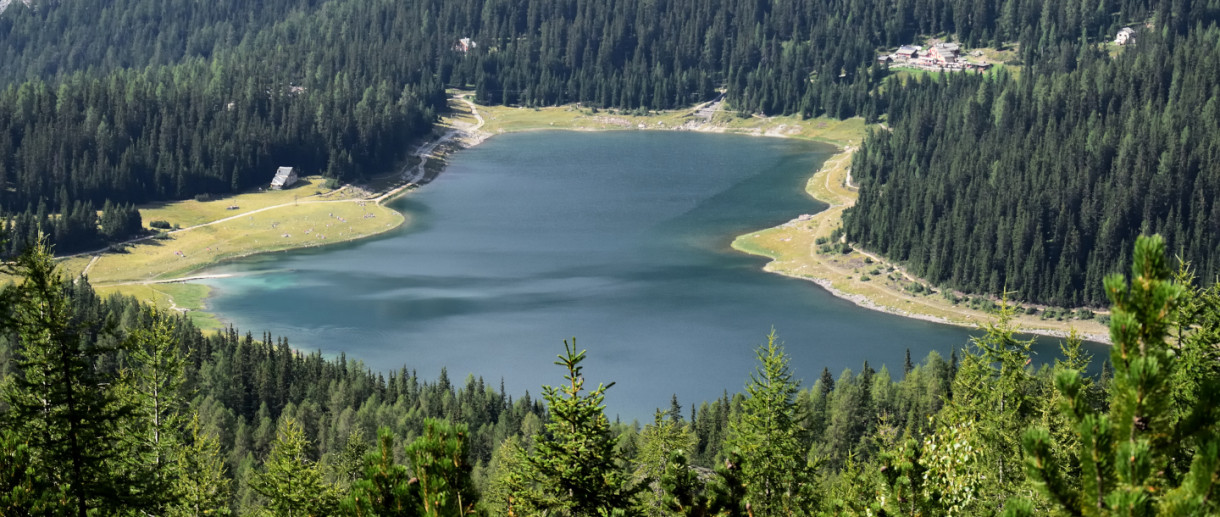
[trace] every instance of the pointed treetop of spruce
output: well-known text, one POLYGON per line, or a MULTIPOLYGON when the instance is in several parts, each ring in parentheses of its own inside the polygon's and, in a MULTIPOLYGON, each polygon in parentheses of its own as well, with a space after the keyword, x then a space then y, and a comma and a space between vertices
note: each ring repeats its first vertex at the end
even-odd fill
MULTIPOLYGON (((573 395, 583 390, 584 380, 582 373, 583 368, 579 363, 585 359, 587 350, 581 350, 576 353, 575 338, 574 336, 569 343, 569 340, 564 340, 565 350, 564 354, 557 355, 558 359, 554 364, 564 367, 568 370, 568 374, 564 377, 569 381, 570 385, 568 392, 573 395)), ((603 386, 600 383, 598 389, 594 392, 601 392, 613 386, 616 383, 612 382, 603 386)))

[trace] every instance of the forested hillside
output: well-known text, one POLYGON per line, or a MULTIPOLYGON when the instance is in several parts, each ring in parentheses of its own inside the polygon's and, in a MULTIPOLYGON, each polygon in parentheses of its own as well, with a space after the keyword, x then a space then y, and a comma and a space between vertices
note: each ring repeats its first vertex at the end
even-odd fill
MULTIPOLYGON (((911 41, 920 34, 951 33, 970 45, 1019 40, 1025 61, 1072 51, 1077 40, 1104 38, 1126 21, 1148 18, 1154 6, 1149 0, 1106 1, 1094 6, 1038 0, 1004 2, 928 0, 894 3, 855 1, 842 3, 700 0, 578 2, 571 0, 482 0, 394 2, 386 0, 283 0, 250 6, 231 2, 168 2, 133 0, 103 3, 37 1, 11 4, 0 21, 0 139, 0 212, 24 213, 9 249, 22 249, 57 209, 187 198, 263 185, 274 167, 287 164, 346 181, 390 170, 444 107, 444 86, 475 88, 480 102, 536 105, 572 102, 629 109, 673 108, 713 98, 720 87, 738 112, 878 117, 887 111, 886 99, 875 94, 885 71, 872 64, 876 48, 911 41), (459 49, 463 37, 474 45, 459 49)), ((85 249, 114 235, 96 232, 89 241, 57 240, 59 252, 85 249)), ((1198 14, 1200 3, 1165 6, 1186 17, 1198 14)))
MULTIPOLYGON (((0 93, 0 180, 6 185, 0 203, 5 213, 26 212, 25 221, 39 221, 39 204, 55 208, 62 205, 143 202, 234 191, 265 184, 277 166, 292 165, 304 171, 347 180, 389 171, 405 156, 412 142, 428 133, 445 100, 442 83, 431 67, 437 56, 451 52, 450 43, 425 26, 426 6, 388 2, 329 3, 312 9, 308 4, 249 14, 231 4, 192 7, 186 11, 206 22, 196 27, 213 41, 213 50, 169 49, 163 30, 178 26, 171 3, 136 2, 125 10, 103 9, 105 18, 130 29, 130 40, 122 40, 124 63, 103 59, 86 69, 78 59, 83 49, 105 49, 107 39, 123 35, 82 23, 64 28, 61 44, 34 46, 49 24, 90 19, 92 4, 36 3, 30 10, 16 4, 2 15, 4 42, 18 58, 4 63, 7 78, 28 76, 30 66, 47 72, 46 76, 12 83, 0 93), (230 36, 220 37, 206 29, 213 26, 230 36), (170 64, 159 64, 169 56, 181 56, 170 64), (250 18, 241 22, 224 21, 237 16, 250 18)), ((14 249, 33 241, 36 225, 26 223, 16 229, 14 249)), ((83 248, 84 241, 55 241, 60 252, 83 248)))
POLYGON ((1061 306, 1102 305, 1107 301, 1099 280, 1128 262, 1131 245, 1141 231, 1164 234, 1175 256, 1191 263, 1203 280, 1213 282, 1220 273, 1220 107, 1220 5, 1195 2, 1191 20, 1169 16, 1168 22, 1139 30, 1137 43, 1118 50, 1106 45, 1078 45, 1030 65, 1018 79, 1004 72, 988 78, 956 75, 889 88, 889 130, 872 135, 855 156, 852 175, 861 184, 859 203, 844 216, 848 239, 903 263, 932 282, 975 293, 1014 291, 1018 298, 1061 306))
POLYGON ((984 335, 946 361, 934 353, 917 365, 908 356, 902 368, 823 374, 805 390, 799 379, 813 372, 792 372, 774 331, 757 350, 758 362, 741 393, 684 410, 676 397, 646 425, 609 422, 602 401, 607 386, 585 386, 581 352, 566 342, 553 385, 543 387, 541 400, 512 397, 472 377, 455 386, 443 370, 435 383, 424 382, 405 368, 387 376, 350 361, 293 351, 286 340, 224 332, 205 337, 182 318, 153 312, 128 298, 98 299, 86 282, 69 282, 55 270, 49 254, 35 247, 16 263, 24 283, 4 289, 0 349, 0 513, 7 515, 447 515, 1045 515, 1049 514, 1208 515, 1220 511, 1215 495, 1220 468, 1220 356, 1220 289, 1194 289, 1186 276, 1172 277, 1162 240, 1144 238, 1136 244, 1131 278, 1108 277, 1114 347, 1100 379, 1082 376, 1090 361, 1073 339, 1064 344, 1064 359, 1035 371, 1029 366, 1029 343, 1015 338, 1003 312, 984 335))
POLYGON ((875 515, 1216 514, 1220 458, 1220 290, 1211 283, 1219 273, 1220 35, 1218 0, 936 0, 805 2, 718 0, 280 0, 258 3, 127 0, 100 3, 36 0, 10 4, 0 18, 0 210, 9 219, 7 249, 24 281, 0 295, 0 514, 329 515, 875 515), (1110 306, 1113 350, 1099 379, 1082 375, 1090 361, 1070 339, 1055 366, 1031 369, 1028 343, 1016 339, 1002 312, 984 336, 950 357, 840 373, 792 372, 774 332, 759 349, 757 370, 741 372, 746 391, 684 408, 676 398, 643 425, 609 421, 601 401, 606 387, 584 386, 581 351, 565 344, 553 382, 538 398, 508 393, 479 379, 424 381, 406 366, 388 375, 351 360, 292 351, 287 339, 228 331, 205 336, 182 317, 157 313, 129 298, 98 299, 86 282, 64 279, 37 240, 40 227, 62 253, 123 239, 139 231, 135 203, 229 192, 263 184, 280 164, 347 180, 391 170, 443 111, 446 87, 472 88, 481 102, 531 106, 572 102, 633 110, 672 108, 712 99, 720 88, 740 113, 858 116, 887 122, 855 155, 852 174, 861 185, 859 202, 844 221, 848 239, 907 264, 933 282, 975 292, 1015 291, 1023 300, 1110 306), (875 51, 937 33, 971 46, 1017 46, 1020 72, 898 80, 874 62, 875 51), (1120 50, 1102 44, 1124 25, 1138 27, 1136 43, 1120 50), (1206 288, 1193 287, 1189 273, 1172 274, 1171 255, 1191 261, 1206 288), (1130 276, 1102 278, 1132 263, 1130 276), (1169 244, 1137 234, 1163 232, 1169 244))

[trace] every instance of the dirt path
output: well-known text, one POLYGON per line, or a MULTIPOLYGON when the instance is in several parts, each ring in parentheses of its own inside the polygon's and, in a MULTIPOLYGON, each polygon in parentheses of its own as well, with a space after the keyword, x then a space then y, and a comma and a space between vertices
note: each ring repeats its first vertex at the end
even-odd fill
POLYGON ((424 144, 414 154, 420 161, 415 167, 407 166, 402 173, 407 182, 373 199, 375 203, 379 205, 414 185, 418 185, 420 181, 425 179, 427 162, 436 149, 442 145, 452 142, 462 137, 470 138, 477 134, 486 122, 478 112, 476 105, 461 95, 455 95, 454 98, 466 104, 477 121, 475 125, 467 127, 454 127, 439 138, 424 144))
POLYGON ((90 270, 94 265, 102 256, 99 254, 94 255, 90 261, 81 272, 82 277, 86 276, 90 270))
POLYGON ((226 273, 220 274, 209 274, 195 275, 166 279, 157 279, 117 282, 106 283, 105 286, 142 285, 169 284, 172 283, 186 283, 199 280, 226 278, 232 277, 234 275, 226 273))

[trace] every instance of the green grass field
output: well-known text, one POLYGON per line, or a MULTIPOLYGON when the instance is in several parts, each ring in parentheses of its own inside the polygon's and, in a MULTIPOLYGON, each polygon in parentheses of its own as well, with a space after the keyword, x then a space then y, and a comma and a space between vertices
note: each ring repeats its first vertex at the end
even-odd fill
POLYGON ((265 190, 249 192, 206 201, 189 200, 151 204, 139 207, 142 219, 146 227, 153 221, 161 220, 183 228, 214 221, 249 211, 276 205, 314 199, 340 199, 347 198, 344 192, 333 191, 324 187, 324 179, 318 175, 304 178, 292 187, 284 190, 265 190))
POLYGON ((176 283, 142 284, 97 286, 94 290, 101 296, 117 295, 134 297, 144 302, 152 304, 164 311, 181 312, 191 319, 194 325, 204 331, 217 330, 225 327, 213 314, 206 312, 206 299, 210 292, 210 287, 200 284, 176 283))
POLYGON ((163 239, 154 239, 127 246, 123 252, 106 252, 88 270, 90 281, 98 285, 154 281, 180 277, 226 260, 253 254, 316 246, 352 240, 383 232, 404 223, 405 217, 394 210, 368 202, 347 201, 301 202, 246 215, 221 223, 165 234, 163 239))

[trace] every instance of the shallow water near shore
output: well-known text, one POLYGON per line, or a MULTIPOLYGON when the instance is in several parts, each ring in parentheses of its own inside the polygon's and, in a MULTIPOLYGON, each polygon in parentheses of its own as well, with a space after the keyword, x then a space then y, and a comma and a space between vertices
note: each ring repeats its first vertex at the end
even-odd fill
MULTIPOLYGON (((287 336, 295 347, 361 361, 369 368, 386 372, 405 366, 432 381, 444 366, 455 384, 471 373, 497 388, 501 379, 510 395, 539 394, 541 384, 561 384, 564 372, 553 363, 565 340, 576 336, 578 348, 589 350, 584 373, 589 382, 618 382, 607 394, 608 414, 646 421, 676 393, 683 406, 741 391, 755 364, 753 351, 773 326, 785 344, 795 376, 808 387, 827 366, 836 377, 845 368, 888 365, 897 380, 907 347, 917 361, 934 349, 946 357, 979 332, 867 310, 833 296, 812 283, 762 272, 763 260, 728 248, 735 235, 771 226, 822 208, 802 191, 806 180, 835 149, 824 144, 782 139, 669 132, 540 132, 502 135, 452 156, 448 167, 435 182, 393 203, 411 217, 412 224, 372 239, 330 247, 252 257, 208 271, 235 275, 202 281, 214 287, 209 309, 241 329, 287 336)), ((1058 339, 1040 337, 1036 362, 1051 361, 1056 354, 1058 339)), ((1089 345, 1099 361, 1106 348, 1089 345)))

